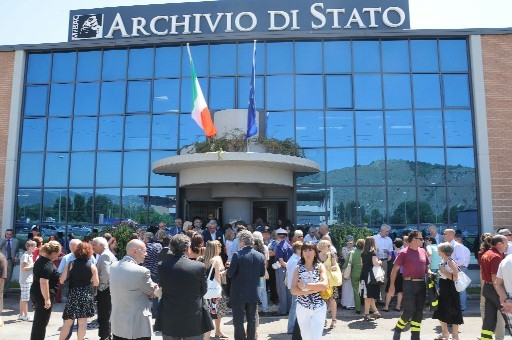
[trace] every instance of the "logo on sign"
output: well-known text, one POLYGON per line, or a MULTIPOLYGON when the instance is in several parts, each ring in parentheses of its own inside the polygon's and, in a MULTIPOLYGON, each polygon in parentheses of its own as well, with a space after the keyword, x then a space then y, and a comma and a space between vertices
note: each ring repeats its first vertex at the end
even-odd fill
POLYGON ((103 34, 103 14, 90 14, 86 15, 73 15, 72 32, 72 40, 91 39, 95 39, 102 38, 103 34))

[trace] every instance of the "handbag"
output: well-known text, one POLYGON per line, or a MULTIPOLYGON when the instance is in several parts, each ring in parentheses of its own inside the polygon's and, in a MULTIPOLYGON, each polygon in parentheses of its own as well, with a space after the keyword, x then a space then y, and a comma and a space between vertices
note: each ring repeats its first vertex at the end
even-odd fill
POLYGON ((69 275, 73 265, 73 261, 70 261, 66 267, 67 267, 66 274, 66 279, 62 285, 61 288, 61 298, 67 298, 69 294, 69 275))
POLYGON ((351 275, 352 259, 353 252, 350 252, 348 263, 343 272, 343 278, 347 280, 350 279, 351 275))
POLYGON ((454 282, 457 292, 461 292, 465 290, 470 284, 471 283, 471 279, 463 272, 458 267, 458 280, 454 282))
MULTIPOLYGON (((338 287, 342 285, 343 277, 342 279, 342 274, 340 268, 338 264, 336 264, 337 269, 335 270, 331 270, 330 268, 326 268, 327 270, 327 275, 329 286, 334 287, 338 287)), ((329 258, 333 255, 329 254, 329 258)))
POLYGON ((322 299, 327 300, 331 298, 334 292, 334 288, 329 285, 325 290, 319 292, 322 298, 322 299))
POLYGON ((372 270, 375 280, 378 284, 383 284, 385 280, 385 273, 382 267, 380 266, 373 266, 372 270))
POLYGON ((215 280, 215 276, 212 280, 211 278, 214 267, 212 264, 207 280, 207 291, 204 296, 205 299, 209 299, 220 298, 222 295, 222 288, 220 284, 215 280))

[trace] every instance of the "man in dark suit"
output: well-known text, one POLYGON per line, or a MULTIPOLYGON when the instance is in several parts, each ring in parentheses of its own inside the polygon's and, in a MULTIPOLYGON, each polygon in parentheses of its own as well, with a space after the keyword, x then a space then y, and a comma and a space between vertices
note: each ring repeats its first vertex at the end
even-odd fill
POLYGON ((218 225, 216 221, 214 220, 210 220, 207 224, 206 228, 207 229, 203 231, 203 236, 205 244, 210 241, 217 240, 222 244, 224 244, 224 240, 222 230, 218 229, 218 225))
POLYGON ((160 284, 163 294, 159 304, 155 324, 155 330, 162 330, 163 340, 203 340, 203 334, 214 329, 210 314, 203 304, 203 297, 207 290, 206 274, 204 264, 189 259, 186 255, 191 253, 190 240, 185 234, 178 234, 172 238, 170 244, 173 256, 160 264, 158 269, 160 284))
POLYGON ((170 244, 170 238, 168 237, 164 237, 162 240, 162 248, 159 252, 157 256, 157 259, 159 264, 165 260, 172 257, 172 253, 169 246, 170 244))
POLYGON ((238 233, 238 238, 241 249, 233 255, 227 274, 231 281, 231 287, 230 300, 233 312, 233 322, 235 330, 235 340, 254 340, 256 337, 256 320, 257 304, 259 300, 258 293, 259 278, 265 276, 265 260, 263 255, 253 249, 253 236, 248 230, 243 230, 238 233), (244 315, 247 320, 247 335, 245 335, 243 324, 244 324, 244 315))
POLYGON ((5 238, 0 239, 0 251, 5 255, 7 262, 7 275, 4 284, 4 290, 6 293, 9 289, 11 279, 14 267, 18 261, 19 242, 18 239, 14 238, 14 234, 13 229, 7 229, 5 233, 5 238))

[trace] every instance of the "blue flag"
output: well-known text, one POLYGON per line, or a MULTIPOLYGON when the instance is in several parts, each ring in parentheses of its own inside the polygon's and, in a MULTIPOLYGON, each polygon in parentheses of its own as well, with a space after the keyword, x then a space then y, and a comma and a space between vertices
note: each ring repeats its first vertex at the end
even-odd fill
POLYGON ((256 122, 255 98, 255 67, 256 45, 256 40, 254 43, 254 47, 252 65, 252 73, 251 77, 250 86, 248 106, 248 113, 247 126, 246 139, 247 139, 257 134, 258 130, 256 122))

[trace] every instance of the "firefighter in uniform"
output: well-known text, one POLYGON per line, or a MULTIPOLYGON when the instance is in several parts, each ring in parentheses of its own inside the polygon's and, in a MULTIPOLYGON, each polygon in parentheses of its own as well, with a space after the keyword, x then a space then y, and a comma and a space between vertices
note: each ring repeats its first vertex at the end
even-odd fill
POLYGON ((391 273, 389 290, 388 294, 394 295, 395 291, 395 282, 398 271, 402 268, 403 278, 403 314, 398 320, 394 329, 393 340, 398 340, 407 324, 410 323, 411 339, 416 340, 420 340, 420 331, 426 293, 426 285, 425 280, 426 274, 431 274, 429 267, 429 261, 427 253, 422 247, 423 243, 423 239, 422 235, 419 231, 415 230, 410 232, 408 237, 409 247, 402 250, 398 255, 396 259, 391 273))
POLYGON ((481 256, 481 275, 484 282, 482 290, 482 294, 485 298, 485 310, 481 334, 481 339, 493 339, 497 321, 497 312, 501 310, 500 298, 495 288, 496 276, 498 271, 499 265, 503 259, 508 247, 508 242, 506 237, 502 235, 496 235, 492 237, 491 242, 492 247, 481 256))

